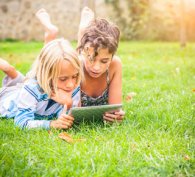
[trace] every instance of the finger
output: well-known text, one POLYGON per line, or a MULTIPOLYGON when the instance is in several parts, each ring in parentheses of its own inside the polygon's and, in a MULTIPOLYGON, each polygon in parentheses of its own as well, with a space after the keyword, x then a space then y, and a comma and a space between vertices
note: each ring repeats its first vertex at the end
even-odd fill
POLYGON ((115 121, 114 120, 113 118, 108 118, 110 117, 103 116, 103 119, 111 123, 115 121))
POLYGON ((119 120, 122 120, 124 117, 124 115, 115 115, 118 117, 115 119, 119 120))
POLYGON ((73 121, 71 120, 66 120, 66 122, 68 122, 72 127, 73 121))
POLYGON ((73 122, 74 121, 68 120, 65 118, 66 119, 62 119, 61 118, 60 123, 64 125, 72 126, 73 122))
POLYGON ((105 116, 113 119, 117 119, 118 115, 107 113, 106 112, 105 116))
POLYGON ((111 123, 118 122, 116 123, 121 123, 122 121, 122 119, 113 119, 105 116, 103 117, 106 122, 111 123))
POLYGON ((108 117, 106 114, 105 118, 106 117, 112 120, 112 122, 117 121, 122 121, 123 119, 123 117, 119 115, 116 115, 108 114, 108 117), (111 116, 110 117, 110 115, 111 115, 111 116))
POLYGON ((113 114, 118 115, 124 116, 125 114, 125 112, 121 110, 121 111, 116 112, 113 114))
POLYGON ((122 120, 124 116, 120 114, 119 115, 107 113, 106 112, 105 116, 112 118, 116 120, 122 120))
POLYGON ((67 122, 62 122, 61 125, 62 128, 66 129, 71 127, 72 126, 71 123, 67 122))
POLYGON ((73 120, 70 120, 64 117, 60 117, 62 118, 59 118, 59 122, 64 125, 68 125, 70 128, 73 124, 73 120))
POLYGON ((67 110, 67 105, 64 105, 64 110, 63 108, 62 114, 66 114, 67 110))
POLYGON ((73 126, 72 125, 72 123, 68 122, 64 122, 64 124, 65 124, 69 127, 73 126))
POLYGON ((65 119, 72 121, 74 121, 74 117, 73 117, 69 115, 66 115, 62 116, 66 118, 65 119))
POLYGON ((69 127, 65 124, 61 123, 59 123, 59 128, 62 129, 67 129, 69 127))
POLYGON ((122 116, 118 116, 115 120, 116 120, 119 121, 117 120, 122 121, 123 119, 123 117, 122 116))
POLYGON ((105 112, 105 114, 114 114, 116 112, 114 111, 107 111, 109 112, 105 112))
POLYGON ((63 124, 62 129, 69 129, 69 126, 65 125, 64 126, 63 124))
POLYGON ((66 120, 74 120, 74 118, 70 116, 65 114, 61 114, 60 117, 61 119, 66 120))

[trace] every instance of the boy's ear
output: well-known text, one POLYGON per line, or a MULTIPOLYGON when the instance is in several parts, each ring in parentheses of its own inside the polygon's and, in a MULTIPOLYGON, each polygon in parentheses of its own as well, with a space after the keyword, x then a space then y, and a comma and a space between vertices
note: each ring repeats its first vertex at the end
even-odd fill
POLYGON ((54 91, 53 88, 53 81, 51 80, 49 84, 50 87, 52 91, 54 91))

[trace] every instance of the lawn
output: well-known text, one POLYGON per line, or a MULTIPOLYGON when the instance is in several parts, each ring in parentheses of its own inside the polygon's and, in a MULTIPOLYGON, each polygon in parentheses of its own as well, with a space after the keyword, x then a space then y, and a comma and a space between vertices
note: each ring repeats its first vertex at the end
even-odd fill
MULTIPOLYGON (((121 42, 118 53, 122 60, 123 66, 123 94, 124 108, 126 115, 122 124, 104 125, 97 124, 76 126, 66 132, 74 138, 85 139, 85 141, 80 141, 70 144, 57 137, 61 131, 53 130, 49 132, 45 130, 21 130, 13 125, 13 120, 0 119, 0 176, 90 176, 104 176, 108 177, 117 176, 174 176, 179 177, 195 175, 195 44, 189 44, 185 49, 181 49, 177 43, 147 42, 121 42), (125 100, 129 92, 135 92, 136 96, 131 100, 125 100)), ((0 56, 5 58, 20 70, 21 72, 26 73, 42 46, 41 43, 32 42, 28 43, 18 42, 11 43, 7 42, 0 42, 0 56)), ((4 74, 0 71, 0 82, 4 74)))

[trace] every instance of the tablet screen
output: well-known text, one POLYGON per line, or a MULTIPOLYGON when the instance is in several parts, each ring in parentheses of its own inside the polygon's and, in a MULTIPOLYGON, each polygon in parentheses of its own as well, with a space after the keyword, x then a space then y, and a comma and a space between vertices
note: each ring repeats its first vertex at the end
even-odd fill
POLYGON ((70 112, 73 116, 75 120, 74 121, 75 123, 88 122, 102 122, 103 120, 103 115, 105 112, 117 110, 121 108, 122 108, 122 104, 113 104, 109 105, 103 105, 97 106, 81 107, 77 107, 71 108, 70 112))

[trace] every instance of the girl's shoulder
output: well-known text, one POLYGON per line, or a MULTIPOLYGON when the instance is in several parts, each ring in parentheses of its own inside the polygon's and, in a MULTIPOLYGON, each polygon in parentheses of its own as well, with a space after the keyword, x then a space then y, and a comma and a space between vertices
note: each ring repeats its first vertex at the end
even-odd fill
POLYGON ((110 64, 109 71, 110 74, 112 75, 117 72, 120 71, 122 71, 122 63, 120 57, 117 57, 119 56, 114 55, 112 60, 110 64))
POLYGON ((110 65, 111 70, 112 69, 118 69, 122 67, 122 63, 120 57, 119 57, 115 55, 114 55, 110 65))
POLYGON ((119 56, 115 55, 114 54, 112 61, 115 62, 121 63, 121 58, 119 56))

